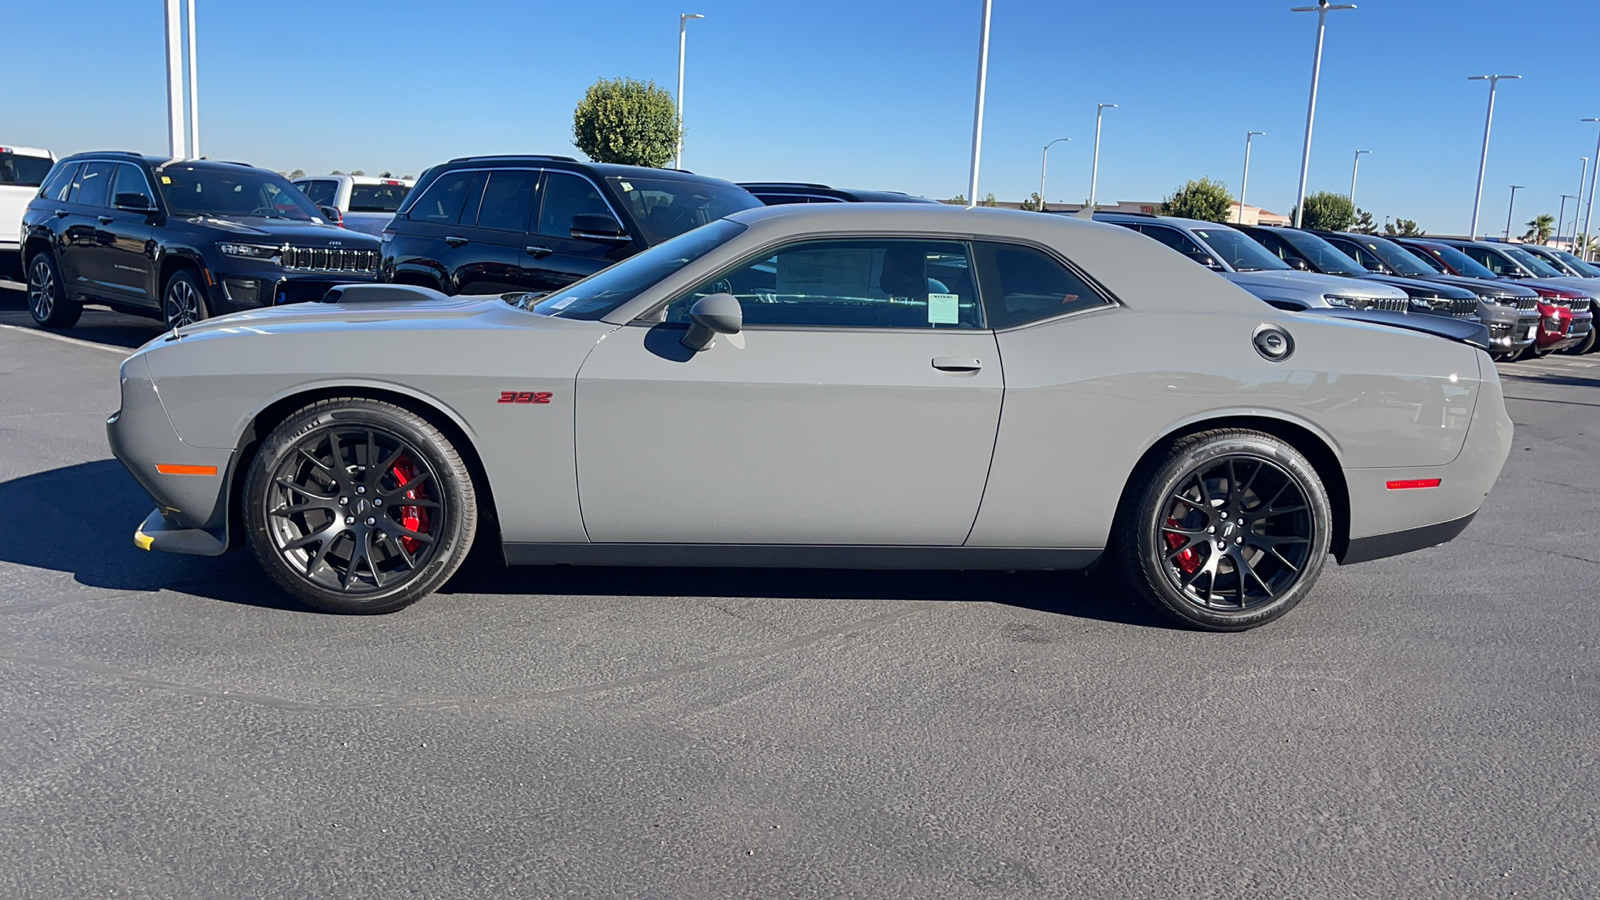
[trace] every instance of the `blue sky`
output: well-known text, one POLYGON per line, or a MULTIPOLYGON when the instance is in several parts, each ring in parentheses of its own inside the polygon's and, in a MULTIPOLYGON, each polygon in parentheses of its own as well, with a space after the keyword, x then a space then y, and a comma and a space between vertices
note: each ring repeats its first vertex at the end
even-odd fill
MULTIPOLYGON (((979 0, 578 2, 306 0, 199 0, 202 151, 277 169, 418 172, 433 162, 482 151, 571 153, 571 109, 594 78, 630 76, 674 86, 679 12, 707 14, 690 25, 686 102, 688 168, 733 180, 793 179, 951 197, 967 187, 979 0)), ((1040 149, 1048 139, 1072 137, 1051 151, 1049 199, 1074 202, 1087 197, 1096 102, 1120 103, 1106 114, 1099 191, 1101 201, 1158 199, 1189 178, 1208 176, 1238 188, 1245 130, 1257 130, 1248 200, 1286 214, 1294 199, 1316 16, 1289 13, 1290 0, 1094 2, 995 0, 981 191, 1017 201, 1038 188, 1040 149)), ((1594 154, 1600 99, 1586 64, 1600 30, 1600 4, 1589 0, 1365 0, 1356 11, 1330 14, 1309 188, 1348 191, 1353 151, 1365 148, 1357 200, 1376 215, 1415 218, 1431 232, 1465 232, 1470 218, 1488 88, 1467 75, 1515 72, 1525 80, 1501 83, 1484 197, 1483 230, 1504 229, 1509 184, 1519 183, 1515 229, 1577 189, 1580 156, 1594 154)), ((161 0, 8 3, 7 90, 0 93, 0 142, 49 147, 59 153, 108 148, 166 151, 161 0)))

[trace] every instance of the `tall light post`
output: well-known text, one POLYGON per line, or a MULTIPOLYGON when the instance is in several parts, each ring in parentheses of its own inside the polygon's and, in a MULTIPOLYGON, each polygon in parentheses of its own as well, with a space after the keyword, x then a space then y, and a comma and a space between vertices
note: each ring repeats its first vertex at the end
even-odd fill
POLYGON ((684 71, 686 44, 686 29, 687 21, 693 19, 702 19, 706 16, 699 14, 680 14, 680 31, 676 102, 678 122, 678 136, 674 164, 674 168, 682 168, 683 136, 684 121, 683 114, 684 71))
POLYGON ((1313 65, 1302 159, 1294 218, 1295 227, 1301 226, 1308 173, 1315 110, 1319 84, 1326 15, 1331 11, 1356 9, 1356 4, 1344 4, 1332 5, 1326 0, 1319 0, 1316 6, 1291 8, 1292 12, 1318 12, 1318 18, 1313 65))
POLYGON ((166 54, 169 132, 169 155, 174 158, 187 157, 183 116, 184 89, 183 84, 182 17, 180 0, 165 0, 166 54))
POLYGON ((1371 150, 1355 150, 1352 172, 1352 180, 1349 194, 1349 198, 1353 208, 1355 207, 1356 191, 1357 179, 1360 157, 1365 154, 1370 154, 1371 150))
POLYGON ((1103 111, 1107 108, 1117 108, 1117 104, 1099 103, 1097 107, 1096 125, 1092 167, 1091 180, 1091 191, 1089 199, 1089 207, 1093 210, 1096 206, 1098 166, 1103 111))
POLYGON ((1575 201, 1574 234, 1574 245, 1576 241, 1579 228, 1579 223, 1582 213, 1582 205, 1584 190, 1584 182, 1587 175, 1587 168, 1589 161, 1589 156, 1580 157, 1581 161, 1579 187, 1579 192, 1575 201))
POLYGON ((1264 136, 1265 132, 1247 130, 1246 146, 1245 150, 1243 175, 1242 175, 1238 210, 1236 214, 1236 223, 1242 223, 1242 217, 1248 183, 1251 149, 1251 141, 1254 136, 1264 136))
POLYGON ((1071 139, 1063 137, 1052 141, 1044 145, 1041 164, 1041 184, 1039 192, 1040 203, 1039 210, 1044 211, 1047 205, 1045 199, 1046 171, 1048 152, 1051 146, 1063 142, 1070 142, 1071 139))
POLYGON ((187 39, 188 83, 189 95, 188 124, 189 156, 196 158, 200 157, 198 104, 198 86, 196 52, 196 23, 195 8, 196 0, 187 0, 187 39))
POLYGON ((983 0, 981 15, 979 55, 976 91, 973 139, 968 194, 968 208, 974 208, 978 202, 977 192, 978 188, 986 81, 992 0, 983 0))
POLYGON ((1510 200, 1508 206, 1508 214, 1504 238, 1509 242, 1513 214, 1516 191, 1525 186, 1512 184, 1510 187, 1510 200))
POLYGON ((1479 218, 1489 145, 1497 84, 1500 79, 1515 80, 1521 79, 1521 75, 1497 75, 1469 76, 1469 80, 1487 80, 1490 84, 1490 88, 1481 156, 1470 231, 1470 238, 1477 239, 1479 218))
POLYGON ((1575 199, 1574 195, 1560 194, 1561 202, 1556 223, 1556 229, 1555 240, 1559 243, 1561 236, 1561 232, 1564 227, 1564 207, 1568 199, 1575 199))
MULTIPOLYGON (((1600 173, 1600 138, 1597 138, 1597 148, 1594 160, 1594 165, 1591 169, 1589 193, 1582 232, 1583 247, 1580 255, 1586 261, 1590 261, 1589 244, 1589 237, 1595 196, 1596 180, 1596 175, 1600 173)), ((1586 122, 1600 122, 1600 118, 1587 118, 1580 120, 1586 122)))

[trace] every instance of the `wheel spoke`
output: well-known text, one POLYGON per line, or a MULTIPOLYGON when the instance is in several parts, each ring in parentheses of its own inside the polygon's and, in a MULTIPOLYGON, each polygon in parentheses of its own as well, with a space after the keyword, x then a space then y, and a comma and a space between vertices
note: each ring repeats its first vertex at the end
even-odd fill
POLYGON ((1267 552, 1271 553, 1280 563, 1290 569, 1291 572, 1298 575, 1300 569, 1292 563, 1277 550, 1276 547, 1267 547, 1267 552))
POLYGON ((380 491, 380 496, 386 499, 394 497, 402 493, 413 490, 429 479, 430 473, 424 471, 404 484, 387 491, 380 491))
POLYGON ((379 477, 386 473, 390 472, 393 466, 405 453, 405 448, 402 444, 394 450, 377 468, 379 472, 379 477))
POLYGON ((289 517, 297 514, 316 510, 333 512, 336 508, 336 504, 330 503, 307 502, 300 504, 284 504, 270 511, 269 515, 281 517, 289 517))
POLYGON ((1282 508, 1269 508, 1259 515, 1259 518, 1268 518, 1306 510, 1307 506, 1301 504, 1282 508))
POLYGON ((391 519, 380 519, 380 526, 384 532, 392 538, 409 538, 425 544, 434 544, 434 538, 430 535, 407 528, 391 519))
POLYGON ((334 499, 334 494, 321 494, 315 493, 302 486, 298 485, 284 477, 280 476, 274 480, 278 485, 308 498, 319 500, 330 500, 334 499))
POLYGON ((369 531, 364 534, 362 539, 363 549, 363 555, 367 562, 368 568, 373 578, 375 586, 381 588, 384 583, 382 574, 378 566, 373 549, 374 532, 369 531))
POLYGON ((326 471, 333 472, 332 466, 320 459, 308 448, 301 447, 298 452, 306 459, 318 467, 326 471))
POLYGON ((1242 609, 1246 606, 1245 587, 1245 579, 1246 574, 1258 584, 1266 594, 1269 601, 1276 595, 1273 589, 1261 578, 1242 553, 1237 553, 1234 558, 1235 563, 1240 573, 1239 586, 1240 605, 1242 609))

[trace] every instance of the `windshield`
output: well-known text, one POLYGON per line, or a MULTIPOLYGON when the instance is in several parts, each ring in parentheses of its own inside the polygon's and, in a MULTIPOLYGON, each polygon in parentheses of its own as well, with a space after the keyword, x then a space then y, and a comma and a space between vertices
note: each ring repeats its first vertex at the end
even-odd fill
POLYGON ((1245 272, 1267 270, 1284 270, 1290 267, 1251 238, 1233 229, 1219 228, 1196 228, 1192 232, 1205 241, 1215 256, 1236 271, 1245 272))
POLYGON ((1430 246, 1421 252, 1431 253, 1438 257, 1449 267, 1464 276, 1483 279, 1495 279, 1499 277, 1486 267, 1455 248, 1445 245, 1430 246))
POLYGON ((352 185, 349 207, 350 212, 392 213, 398 210, 409 190, 406 185, 397 182, 392 184, 356 184, 352 185))
POLYGON ((1436 270, 1424 264, 1414 255, 1400 246, 1389 241, 1369 237, 1353 238, 1353 240, 1397 275, 1406 276, 1429 276, 1437 274, 1436 270))
POLYGON ((33 187, 41 186, 46 175, 53 165, 53 161, 47 158, 6 153, 0 156, 0 184, 33 187))
POLYGON ((733 185, 710 181, 627 177, 613 177, 607 179, 627 207, 649 244, 654 245, 741 210, 762 207, 762 203, 746 191, 733 185))
POLYGON ((1560 259, 1569 267, 1584 277, 1600 277, 1600 269, 1589 263, 1585 262, 1577 256, 1567 251, 1551 249, 1546 251, 1551 253, 1560 259))
POLYGON ((1283 239, 1310 260, 1314 269, 1325 274, 1340 275, 1357 275, 1368 274, 1368 270, 1319 236, 1299 231, 1284 230, 1281 234, 1283 239))
POLYGON ((553 293, 527 296, 515 304, 536 313, 577 319, 594 320, 601 318, 680 269, 703 256, 745 230, 747 226, 722 220, 674 238, 553 293))
POLYGON ((1563 273, 1536 255, 1518 247, 1502 247, 1504 251, 1514 259, 1539 277, 1545 278, 1554 277, 1563 277, 1563 273))
POLYGON ((161 192, 172 215, 254 216, 302 221, 322 222, 319 212, 302 193, 283 177, 268 171, 243 168, 224 168, 211 166, 177 164, 165 166, 157 171, 161 192))

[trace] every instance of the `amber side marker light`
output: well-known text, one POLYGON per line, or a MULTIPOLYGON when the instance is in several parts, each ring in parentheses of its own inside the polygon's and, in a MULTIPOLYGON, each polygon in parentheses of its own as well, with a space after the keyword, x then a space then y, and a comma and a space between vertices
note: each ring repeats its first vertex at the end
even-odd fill
POLYGON ((1441 483, 1441 478, 1432 478, 1430 479, 1396 480, 1386 482, 1387 489, 1394 490, 1429 488, 1438 487, 1441 483))
POLYGON ((190 475, 213 476, 217 474, 217 467, 212 466, 157 464, 156 468, 159 474, 176 475, 190 475))

